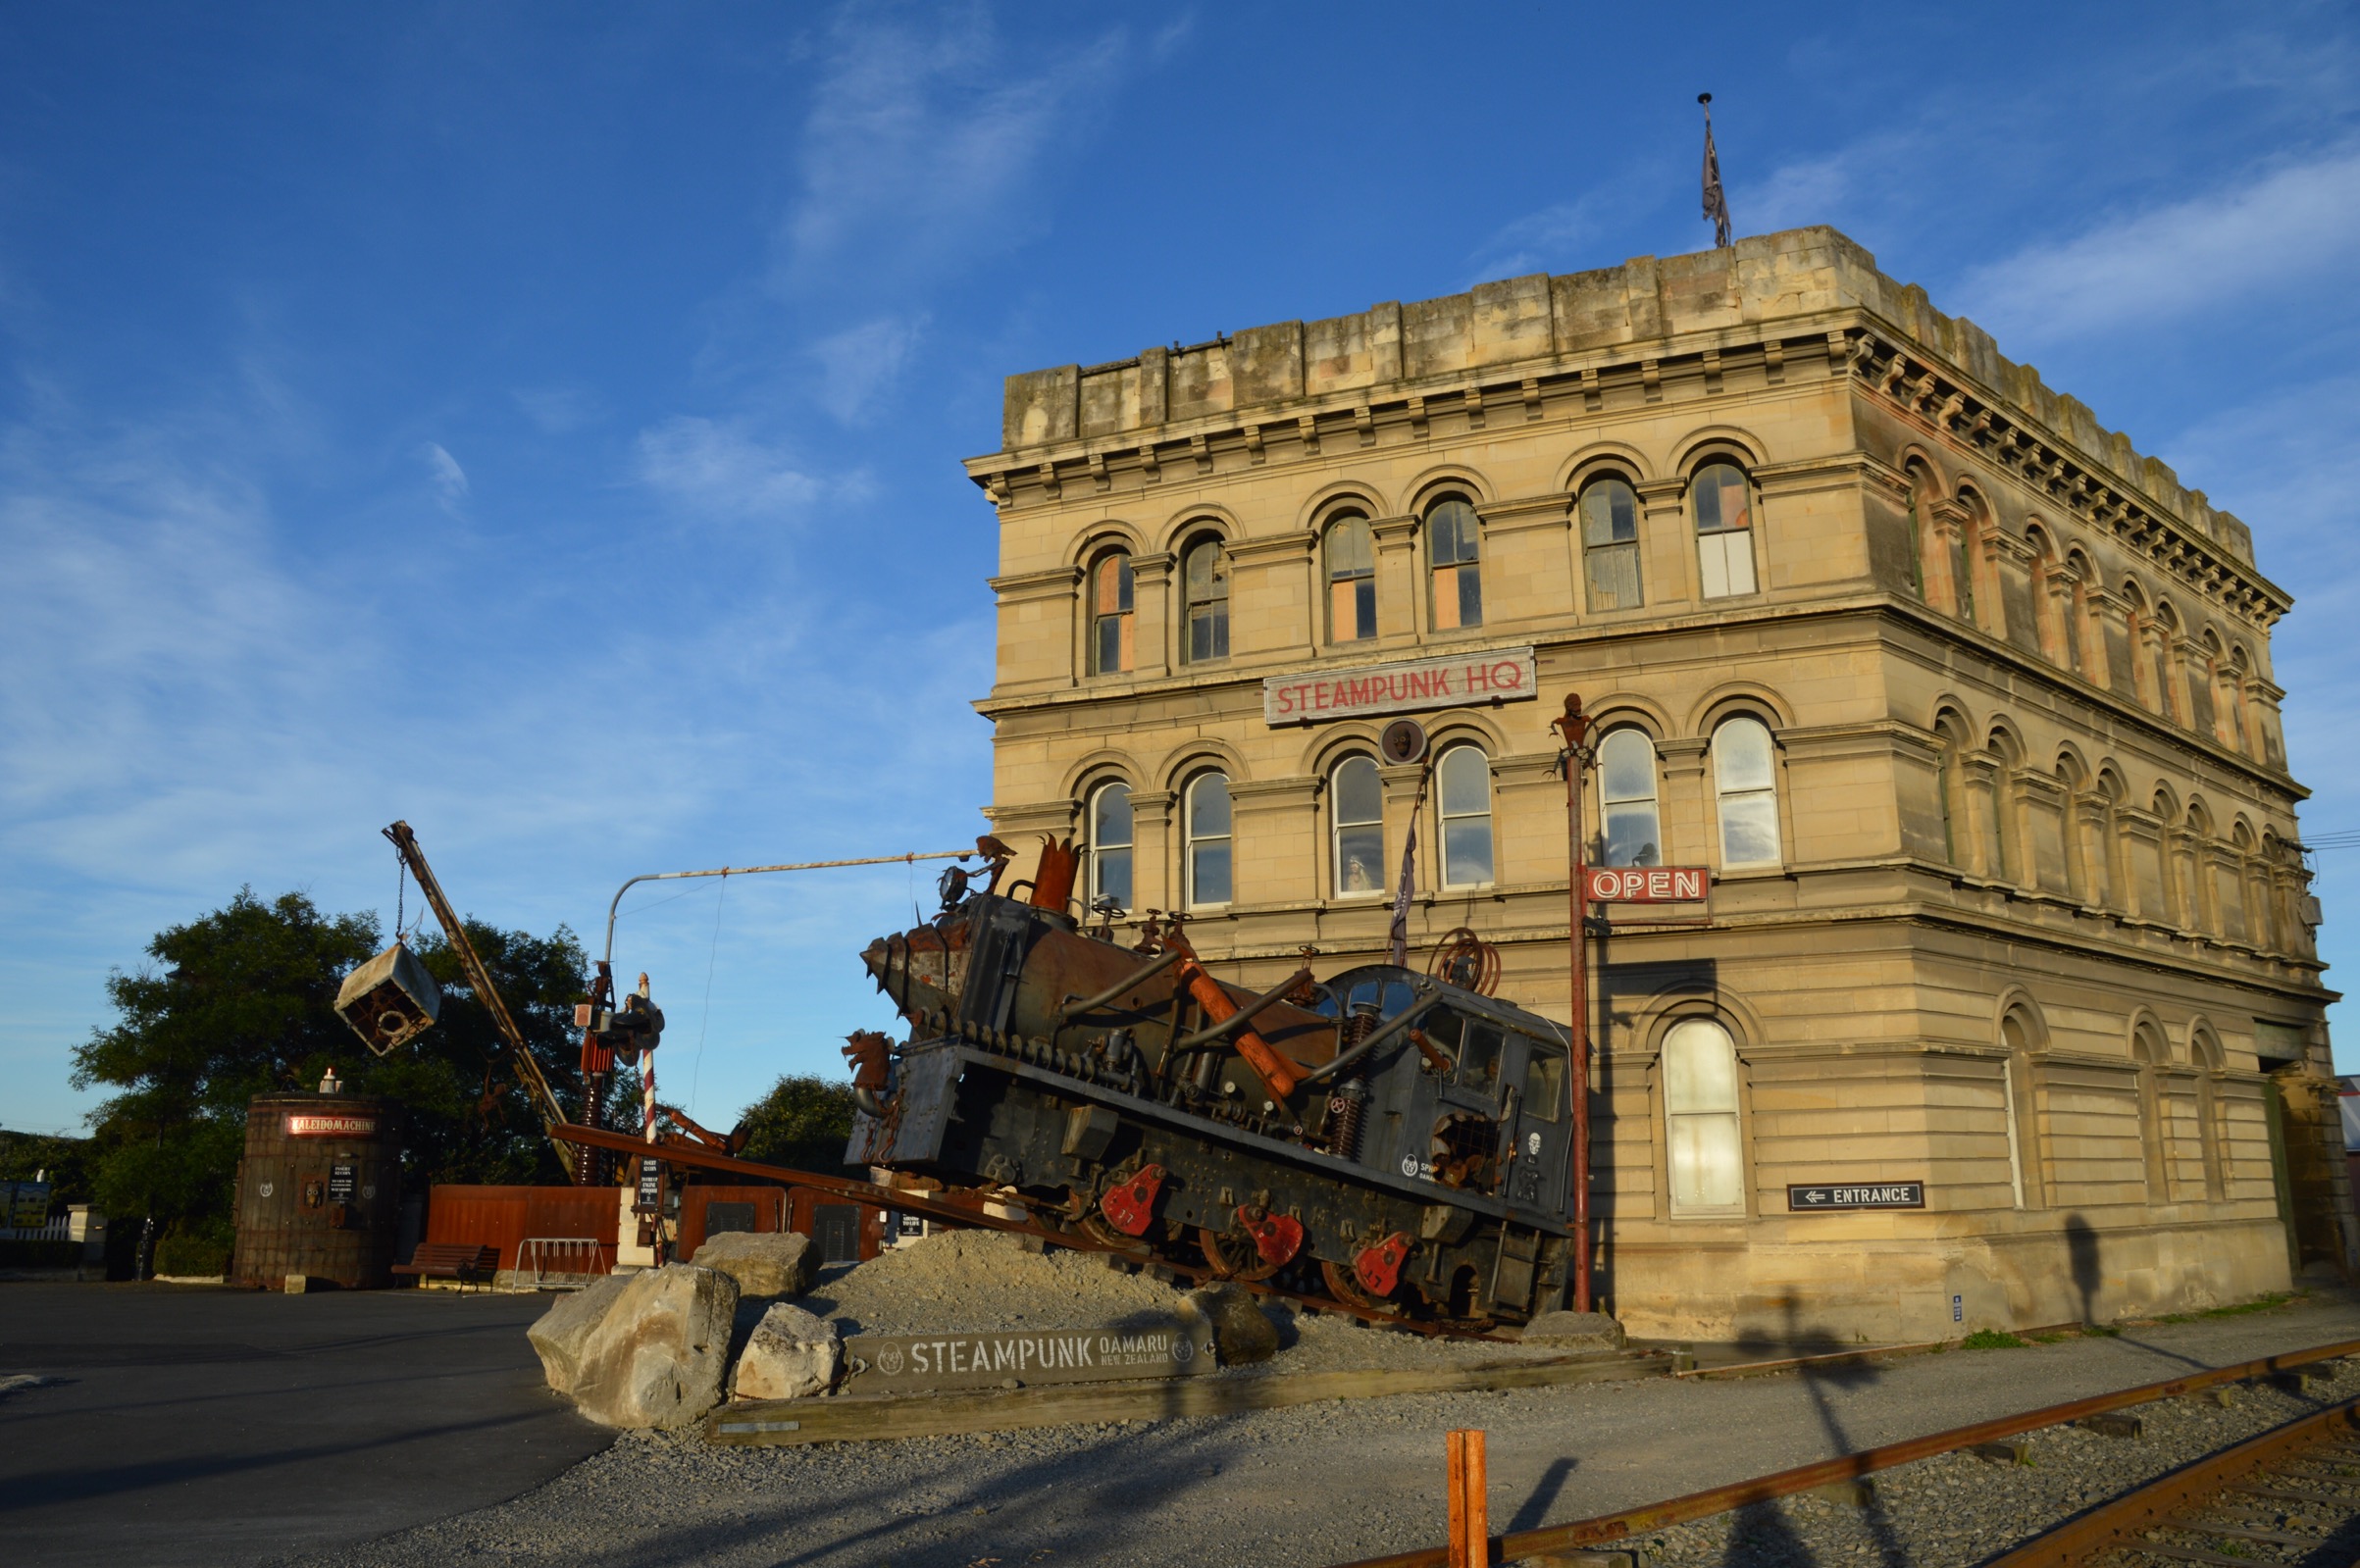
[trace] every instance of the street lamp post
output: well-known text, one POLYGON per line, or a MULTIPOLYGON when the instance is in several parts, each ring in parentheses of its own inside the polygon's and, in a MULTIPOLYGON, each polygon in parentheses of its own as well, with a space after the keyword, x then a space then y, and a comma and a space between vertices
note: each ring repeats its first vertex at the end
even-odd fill
POLYGON ((1579 694, 1566 694, 1564 715, 1553 723, 1565 744, 1563 764, 1566 783, 1568 833, 1568 887, 1570 970, 1569 1037, 1574 1240, 1574 1311, 1587 1313, 1592 1309, 1592 1253, 1590 1232, 1590 1148, 1588 1017, 1585 898, 1586 845, 1582 809, 1582 778, 1595 759, 1595 747, 1588 743, 1592 721, 1582 710, 1579 694))

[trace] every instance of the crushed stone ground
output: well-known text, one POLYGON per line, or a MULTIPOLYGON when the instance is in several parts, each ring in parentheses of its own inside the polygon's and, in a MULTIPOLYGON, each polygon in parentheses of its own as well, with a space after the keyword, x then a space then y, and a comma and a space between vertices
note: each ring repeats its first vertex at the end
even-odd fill
MULTIPOLYGON (((2327 1293, 2244 1316, 2129 1327, 2118 1337, 1906 1357, 1887 1363, 1717 1382, 1657 1379, 1486 1394, 1408 1395, 1204 1418, 804 1447, 718 1448, 692 1435, 635 1435, 525 1496, 312 1561, 336 1568, 430 1568, 476 1559, 573 1568, 690 1562, 727 1568, 1029 1568, 1033 1565, 1317 1565, 1439 1544, 1444 1531, 1444 1434, 1458 1427, 1487 1431, 1494 1530, 1523 1530, 1624 1508, 1949 1427, 2291 1349, 2360 1339, 2360 1300, 2327 1293)), ((1666 1531, 1652 1544, 1677 1567, 1865 1563, 1881 1568, 1961 1568, 2177 1458, 2330 1398, 2252 1387, 2229 1410, 2187 1401, 2143 1410, 2151 1436, 2133 1442, 2070 1430, 2037 1435, 2030 1469, 1953 1457, 1884 1473, 1876 1510, 1845 1510, 1808 1499, 1666 1531)), ((2344 1373, 2332 1396, 2350 1397, 2360 1374, 2344 1373)), ((1377 1331, 1338 1330, 1382 1345, 1396 1338, 1377 1331)))

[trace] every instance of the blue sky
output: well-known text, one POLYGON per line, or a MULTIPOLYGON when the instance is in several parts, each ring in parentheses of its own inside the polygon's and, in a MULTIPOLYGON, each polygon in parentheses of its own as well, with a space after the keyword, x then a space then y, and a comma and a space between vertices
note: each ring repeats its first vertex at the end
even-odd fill
MULTIPOLYGON (((2263 569, 2299 596, 2275 644, 2308 833, 2360 829, 2348 628, 2360 620, 2360 548, 2346 519, 2360 408, 2352 263, 2360 233, 2360 22, 2344 7, 1837 7, 1775 11, 1519 5, 1125 8, 1039 2, 1020 6, 0 6, 0 1126, 68 1129, 87 1106, 65 1084, 70 1046, 108 1020, 102 983, 160 928, 217 907, 241 885, 391 914, 394 863, 377 829, 406 817, 463 908, 505 926, 597 935, 614 886, 638 871, 959 846, 988 795, 988 727, 965 705, 989 687, 994 518, 956 462, 996 445, 1002 374, 1456 290, 1484 278, 1698 250, 1696 92, 1711 88, 1738 232, 1833 223, 2253 526, 2263 569)), ((644 888, 627 903, 618 960, 652 972, 669 1015, 666 1094, 724 1124, 780 1070, 829 1068, 846 1030, 884 1022, 852 950, 924 900, 932 873, 900 870, 644 888)), ((2329 957, 2358 948, 2360 850, 2321 856, 2329 957)))

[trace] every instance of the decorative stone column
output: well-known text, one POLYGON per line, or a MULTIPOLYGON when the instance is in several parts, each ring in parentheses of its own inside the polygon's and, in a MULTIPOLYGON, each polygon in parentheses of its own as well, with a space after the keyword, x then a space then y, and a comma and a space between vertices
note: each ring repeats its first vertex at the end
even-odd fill
POLYGON ((1415 643, 1425 623, 1424 575, 1419 569, 1417 542, 1420 521, 1413 514, 1369 521, 1375 557, 1378 628, 1377 646, 1390 648, 1415 643))
POLYGON ((2073 792, 2068 812, 2069 837, 2068 853, 2078 858, 2083 905, 2100 911, 2125 912, 2127 908, 2118 881, 2111 843, 2111 799, 2099 790, 2085 789, 2073 792))
POLYGON ((1934 606, 1962 620, 1968 620, 1965 586, 1960 581, 1958 567, 1962 557, 1961 545, 1972 514, 1955 501, 1946 498, 1927 501, 1921 563, 1925 576, 1928 599, 1934 606))
POLYGON ((1315 580, 1316 537, 1301 531, 1282 534, 1238 540, 1228 547, 1231 565, 1230 644, 1233 658, 1261 653, 1313 654, 1321 638, 1320 586, 1315 580))
MULTIPOLYGON (((1717 802, 1709 776, 1706 736, 1659 740, 1656 745, 1659 762, 1658 820, 1663 834, 1664 860, 1668 864, 1718 865, 1719 861, 1717 802)), ((1599 835, 1597 828, 1599 790, 1595 785, 1585 790, 1585 828, 1595 848, 1599 835)))
POLYGON ((1175 907, 1180 849, 1174 834, 1177 798, 1171 791, 1135 790, 1132 795, 1133 838, 1134 914, 1151 908, 1165 910, 1175 907))
POLYGON ((1686 508, 1687 481, 1677 477, 1639 483, 1634 487, 1639 500, 1638 543, 1641 566, 1640 604, 1700 603, 1701 585, 1697 551, 1686 508))
POLYGON ((1135 673, 1146 679, 1167 675, 1172 667, 1175 645, 1170 628, 1179 622, 1172 605, 1175 557, 1169 552, 1133 555, 1135 673))
POLYGON ((2070 899, 2074 891, 2069 858, 2066 788, 2054 776, 2028 768, 2016 770, 2011 776, 2017 820, 2017 836, 2023 863, 2015 880, 2021 885, 2070 899))

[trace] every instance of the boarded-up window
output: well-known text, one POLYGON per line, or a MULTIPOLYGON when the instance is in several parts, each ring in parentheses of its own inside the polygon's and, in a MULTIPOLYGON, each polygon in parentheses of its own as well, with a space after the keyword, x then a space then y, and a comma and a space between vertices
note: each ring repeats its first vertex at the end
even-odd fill
POLYGON ((1604 479, 1592 483, 1582 493, 1580 505, 1588 609, 1595 612, 1630 609, 1641 605, 1641 583, 1636 536, 1637 497, 1629 485, 1618 479, 1604 479))
POLYGON ((1484 624, 1478 547, 1478 521, 1472 505, 1456 498, 1439 503, 1427 516, 1425 529, 1429 553, 1433 626, 1437 631, 1478 627, 1484 624))
POLYGON ((1717 1022, 1692 1018, 1675 1025, 1665 1037, 1663 1060, 1670 1206, 1674 1213, 1740 1213, 1743 1204, 1744 1177, 1739 1119, 1737 1066, 1731 1038, 1717 1022))
POLYGON ((1183 576, 1186 606, 1184 653, 1188 662, 1197 663, 1226 658, 1229 652, 1229 585, 1224 549, 1217 538, 1204 538, 1191 545, 1184 555, 1183 576))
POLYGON ((1338 520, 1329 527, 1326 538, 1326 559, 1329 588, 1329 636, 1332 641, 1344 642, 1373 638, 1377 633, 1376 599, 1371 533, 1366 519, 1355 516, 1338 520))
POLYGON ((1129 555, 1117 552, 1101 557, 1092 569, 1090 588, 1091 620, 1091 672, 1096 675, 1128 672, 1135 666, 1133 574, 1129 555))

